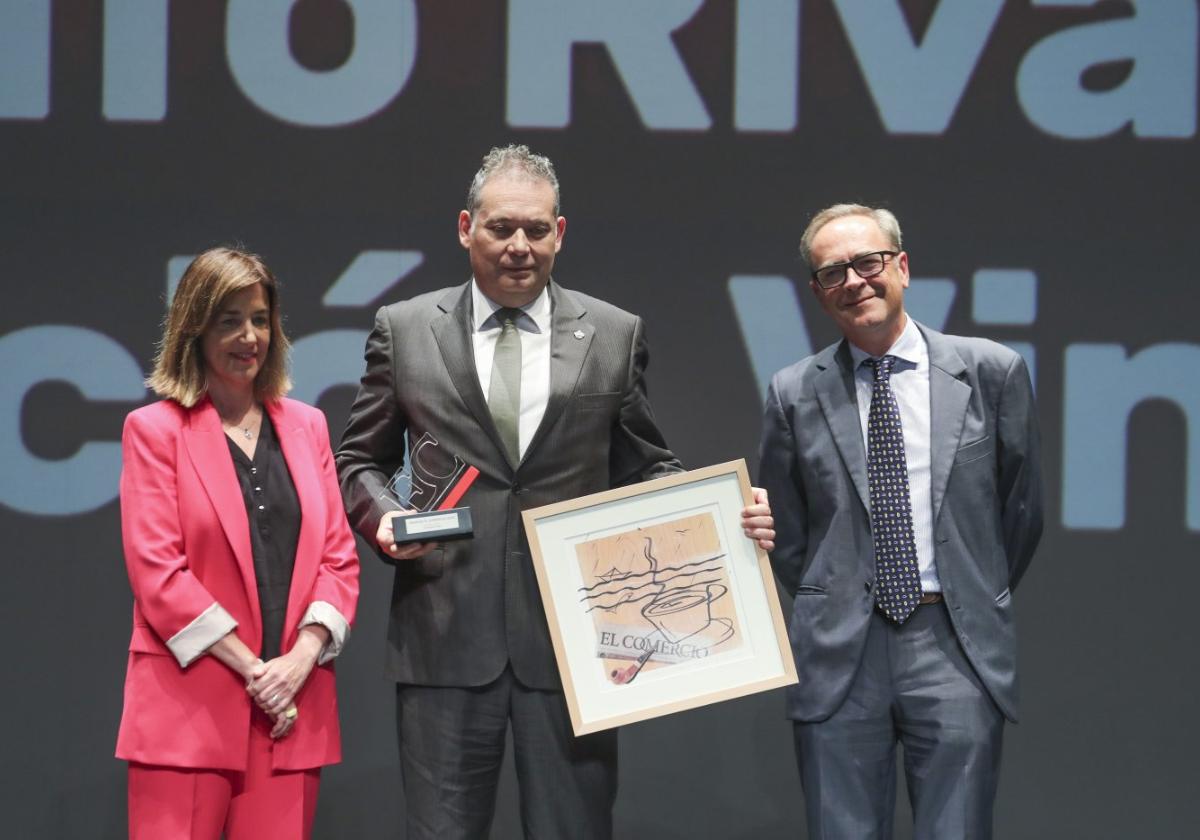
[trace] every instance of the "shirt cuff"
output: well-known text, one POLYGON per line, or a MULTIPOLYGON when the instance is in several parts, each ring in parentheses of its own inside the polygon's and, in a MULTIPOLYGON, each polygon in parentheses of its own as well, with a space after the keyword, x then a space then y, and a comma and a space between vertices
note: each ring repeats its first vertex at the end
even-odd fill
POLYGON ((203 654, 215 643, 237 627, 237 622, 219 603, 214 602, 186 626, 166 641, 166 645, 182 667, 186 667, 203 654))
POLYGON ((314 601, 309 607, 298 625, 302 627, 318 623, 329 631, 330 637, 317 661, 317 665, 323 665, 337 657, 341 652, 350 634, 350 626, 342 614, 330 603, 323 601, 314 601))

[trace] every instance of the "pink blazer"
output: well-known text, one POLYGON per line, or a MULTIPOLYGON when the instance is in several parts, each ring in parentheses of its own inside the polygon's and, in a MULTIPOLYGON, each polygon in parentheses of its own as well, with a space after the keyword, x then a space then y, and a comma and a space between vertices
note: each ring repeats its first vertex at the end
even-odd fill
MULTIPOLYGON (((199 652, 235 624, 237 635, 254 651, 260 650, 262 626, 245 506, 218 414, 207 397, 190 410, 168 399, 133 411, 125 421, 120 496, 125 559, 134 599, 133 626, 116 757, 155 765, 245 770, 252 703, 240 677, 216 659, 199 652)), ((295 486, 301 511, 301 523, 284 629, 283 651, 294 645, 300 623, 314 603, 346 628, 353 622, 358 594, 358 558, 342 505, 323 414, 309 405, 286 399, 266 404, 295 486)), ((275 746, 275 769, 303 769, 339 762, 341 753, 333 667, 327 663, 316 666, 295 700, 301 713, 291 732, 275 746)))

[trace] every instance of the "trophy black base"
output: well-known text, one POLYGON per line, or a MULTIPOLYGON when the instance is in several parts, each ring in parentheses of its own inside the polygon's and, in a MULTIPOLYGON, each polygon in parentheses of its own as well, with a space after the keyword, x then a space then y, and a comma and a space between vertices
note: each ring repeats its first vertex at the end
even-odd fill
POLYGON ((442 510, 437 510, 394 517, 392 523, 395 544, 404 544, 416 542, 441 542, 473 537, 473 526, 470 507, 460 507, 442 510))

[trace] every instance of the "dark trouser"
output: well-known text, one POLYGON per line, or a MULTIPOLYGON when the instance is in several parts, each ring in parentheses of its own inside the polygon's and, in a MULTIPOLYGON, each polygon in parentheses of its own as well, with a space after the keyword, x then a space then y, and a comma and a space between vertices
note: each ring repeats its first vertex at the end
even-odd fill
POLYGON ((496 792, 505 746, 506 730, 511 720, 523 828, 526 838, 610 838, 617 783, 617 730, 574 738, 563 693, 525 688, 508 668, 494 683, 477 688, 397 686, 397 710, 402 774, 407 806, 407 837, 411 840, 487 837, 494 810, 496 792))
POLYGON ((862 662, 846 700, 828 720, 793 725, 805 800, 810 840, 886 840, 891 837, 895 797, 895 745, 903 744, 904 767, 915 824, 914 840, 958 840, 991 838, 993 804, 997 787, 1004 720, 962 652, 943 603, 919 607, 904 625, 897 626, 877 613, 872 617, 862 662))

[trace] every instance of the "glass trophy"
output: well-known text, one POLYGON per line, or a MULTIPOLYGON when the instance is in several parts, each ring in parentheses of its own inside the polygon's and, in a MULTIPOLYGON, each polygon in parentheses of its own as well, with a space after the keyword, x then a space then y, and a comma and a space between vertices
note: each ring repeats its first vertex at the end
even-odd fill
POLYGON ((414 512, 392 518, 395 543, 402 544, 415 542, 442 541, 467 538, 474 534, 470 508, 456 506, 478 475, 478 470, 444 448, 433 435, 427 432, 414 444, 410 446, 404 466, 393 475, 380 495, 381 499, 403 510, 414 512))

